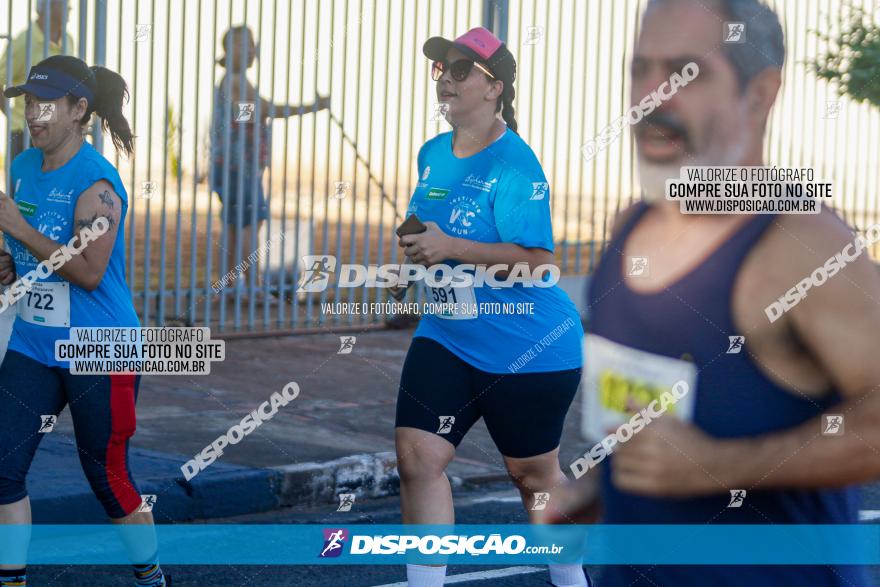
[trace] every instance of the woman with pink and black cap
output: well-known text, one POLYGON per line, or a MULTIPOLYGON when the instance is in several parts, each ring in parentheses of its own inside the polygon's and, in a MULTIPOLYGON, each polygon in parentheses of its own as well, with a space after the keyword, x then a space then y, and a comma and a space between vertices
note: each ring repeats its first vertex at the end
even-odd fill
MULTIPOLYGON (((464 270, 460 265, 505 266, 483 285, 479 280, 466 287, 438 286, 443 278, 421 282, 427 301, 452 308, 449 312, 424 315, 413 337, 402 372, 396 412, 396 443, 404 524, 453 524, 454 514, 451 490, 445 471, 464 435, 482 417, 533 522, 540 522, 532 505, 552 497, 556 488, 565 481, 558 454, 563 423, 580 381, 582 326, 574 304, 549 276, 559 276, 554 260, 548 184, 536 155, 518 134, 513 105, 516 63, 506 45, 484 28, 474 28, 453 41, 434 36, 424 44, 423 53, 431 60, 438 101, 446 105, 446 118, 454 129, 425 142, 418 154, 419 183, 409 203, 408 214, 417 216, 428 229, 400 237, 400 245, 413 263, 439 267, 441 273, 464 270), (525 281, 512 278, 525 273, 531 276, 525 281), (501 308, 519 308, 516 312, 497 312, 501 308)), ((549 569, 554 586, 581 587, 589 585, 581 564, 552 564, 549 569)), ((443 585, 446 566, 406 565, 411 587, 443 585)))

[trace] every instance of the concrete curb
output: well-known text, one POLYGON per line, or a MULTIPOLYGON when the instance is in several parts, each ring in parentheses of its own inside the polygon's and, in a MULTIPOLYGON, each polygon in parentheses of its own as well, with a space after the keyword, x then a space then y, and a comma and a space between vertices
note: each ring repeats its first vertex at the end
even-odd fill
POLYGON ((396 456, 390 452, 379 453, 354 455, 322 463, 306 463, 283 466, 274 468, 278 483, 276 494, 281 506, 306 505, 336 502, 340 493, 353 493, 359 498, 373 498, 399 494, 399 478, 396 468, 396 456))
MULTIPOLYGON (((216 462, 189 481, 183 478, 180 467, 187 459, 183 456, 132 448, 130 454, 132 467, 141 494, 153 494, 158 497, 152 513, 158 523, 181 522, 259 513, 287 506, 305 506, 337 502, 339 493, 353 493, 359 498, 376 498, 400 493, 394 452, 355 455, 325 462, 302 463, 272 468, 253 468, 216 462)), ((28 482, 34 522, 60 524, 105 523, 106 517, 80 469, 75 446, 71 437, 46 438, 38 453, 28 482)))
POLYGON ((186 496, 185 507, 175 512, 166 499, 159 498, 156 517, 157 522, 162 522, 165 516, 170 521, 187 521, 235 516, 272 510, 280 506, 275 491, 275 481, 273 471, 266 469, 254 469, 242 467, 237 470, 229 471, 218 471, 211 475, 206 475, 209 469, 189 482, 181 478, 174 479, 176 486, 182 489, 186 496))
MULTIPOLYGON (((183 456, 142 449, 130 449, 130 463, 141 495, 153 494, 158 497, 153 513, 158 523, 184 521, 202 518, 222 517, 268 510, 279 506, 274 489, 274 472, 268 469, 258 469, 217 462, 188 482, 184 480, 180 468, 187 459, 183 456)), ((54 435, 44 439, 37 453, 28 478, 28 488, 35 523, 72 524, 105 523, 106 516, 82 472, 73 438, 62 435, 54 435)))
MULTIPOLYGON (((400 485, 394 452, 365 453, 323 462, 300 463, 270 468, 253 468, 216 462, 189 481, 184 480, 180 468, 187 457, 133 448, 130 453, 132 466, 141 494, 153 494, 158 497, 153 512, 157 523, 183 522, 259 513, 283 507, 338 503, 338 494, 351 492, 360 500, 398 495, 400 485)), ((34 523, 62 524, 105 523, 106 517, 80 469, 73 440, 64 436, 46 440, 39 451, 29 482, 34 523)), ((453 487, 474 486, 506 480, 506 475, 479 475, 467 478, 450 477, 453 487)))

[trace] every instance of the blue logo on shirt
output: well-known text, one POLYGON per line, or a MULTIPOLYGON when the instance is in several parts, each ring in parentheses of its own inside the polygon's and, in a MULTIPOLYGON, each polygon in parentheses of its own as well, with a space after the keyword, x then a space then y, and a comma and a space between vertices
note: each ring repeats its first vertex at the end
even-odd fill
POLYGON ((473 233, 476 229, 473 225, 473 221, 481 212, 481 208, 474 199, 467 196, 457 196, 450 201, 451 208, 451 212, 446 226, 449 231, 458 236, 465 236, 473 233))
POLYGON ((69 220, 57 212, 48 210, 41 214, 37 219, 37 227, 39 232, 54 241, 60 241, 64 236, 64 230, 70 224, 69 220))

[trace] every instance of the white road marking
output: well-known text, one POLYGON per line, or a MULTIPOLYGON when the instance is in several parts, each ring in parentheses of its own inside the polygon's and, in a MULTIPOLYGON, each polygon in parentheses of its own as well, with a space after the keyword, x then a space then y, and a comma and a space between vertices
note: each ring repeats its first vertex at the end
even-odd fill
POLYGON ((469 502, 473 504, 480 503, 490 502, 511 503, 521 503, 521 498, 519 495, 507 496, 492 496, 490 495, 471 499, 469 502))
MULTIPOLYGON (((493 579, 519 575, 530 574, 546 571, 546 567, 535 567, 520 566, 482 571, 457 575, 447 576, 444 585, 474 581, 493 579)), ((397 583, 381 585, 375 587, 408 587, 408 582, 397 583)))
POLYGON ((863 522, 870 521, 874 521, 880 519, 880 510, 859 510, 859 521, 863 522))

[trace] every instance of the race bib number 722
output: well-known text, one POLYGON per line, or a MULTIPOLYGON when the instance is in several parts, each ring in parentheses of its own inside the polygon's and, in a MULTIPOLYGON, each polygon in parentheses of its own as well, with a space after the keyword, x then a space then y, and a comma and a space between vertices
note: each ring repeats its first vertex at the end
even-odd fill
POLYGON ((27 322, 43 326, 56 327, 70 327, 70 306, 69 283, 64 281, 52 282, 37 282, 33 283, 31 289, 18 301, 18 314, 21 319, 27 322))

